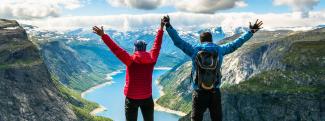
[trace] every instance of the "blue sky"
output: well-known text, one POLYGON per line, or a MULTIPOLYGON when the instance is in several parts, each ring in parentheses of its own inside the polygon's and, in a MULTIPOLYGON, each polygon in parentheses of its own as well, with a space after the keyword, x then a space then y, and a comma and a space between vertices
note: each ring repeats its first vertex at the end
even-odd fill
MULTIPOLYGON (((143 10, 134 8, 126 7, 114 7, 109 4, 106 0, 93 0, 90 2, 85 4, 81 7, 73 10, 65 9, 62 11, 63 15, 84 16, 97 16, 106 15, 127 14, 136 14, 157 13, 169 13, 178 12, 179 10, 172 6, 167 6, 159 7, 155 9, 151 10, 143 10)), ((248 6, 241 8, 236 7, 227 10, 223 10, 217 11, 217 13, 234 12, 244 12, 265 13, 284 13, 291 12, 291 8, 287 6, 274 6, 272 0, 245 0, 245 1, 248 5, 248 6)), ((315 6, 313 10, 314 11, 324 10, 325 8, 325 2, 324 0, 320 0, 318 5, 315 6)))
POLYGON ((167 14, 171 16, 173 23, 176 27, 204 28, 217 26, 221 26, 233 29, 239 26, 247 26, 248 21, 254 21, 261 18, 265 23, 264 28, 273 29, 273 28, 296 27, 306 28, 325 24, 325 0, 0 0, 0 18, 12 19, 16 19, 23 23, 38 26, 47 29, 70 29, 83 27, 88 28, 94 25, 103 25, 110 28, 117 29, 124 29, 124 30, 142 27, 149 27, 156 26, 162 16, 167 14), (151 4, 156 1, 159 4, 151 4))

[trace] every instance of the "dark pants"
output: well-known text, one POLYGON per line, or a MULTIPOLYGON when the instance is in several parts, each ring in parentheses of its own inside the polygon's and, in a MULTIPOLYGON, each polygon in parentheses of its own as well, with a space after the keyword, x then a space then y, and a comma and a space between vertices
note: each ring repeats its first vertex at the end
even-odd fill
POLYGON ((191 120, 194 121, 202 121, 203 119, 203 115, 207 108, 208 108, 210 112, 210 116, 212 121, 222 121, 222 112, 221 95, 220 90, 214 91, 198 90, 194 90, 192 96, 192 107, 191 120))
POLYGON ((125 99, 125 109, 126 121, 137 121, 138 112, 138 108, 140 107, 143 117, 144 121, 153 121, 154 107, 154 103, 152 97, 145 99, 131 99, 127 97, 125 99))

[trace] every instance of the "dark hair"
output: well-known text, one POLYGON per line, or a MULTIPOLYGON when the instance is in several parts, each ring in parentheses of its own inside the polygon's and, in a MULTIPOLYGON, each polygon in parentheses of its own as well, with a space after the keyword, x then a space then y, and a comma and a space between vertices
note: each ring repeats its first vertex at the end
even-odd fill
POLYGON ((212 38, 212 34, 209 32, 204 32, 200 34, 200 42, 212 42, 213 41, 212 38))
POLYGON ((147 45, 145 41, 143 40, 137 40, 134 42, 135 50, 136 51, 146 51, 146 45, 147 45))

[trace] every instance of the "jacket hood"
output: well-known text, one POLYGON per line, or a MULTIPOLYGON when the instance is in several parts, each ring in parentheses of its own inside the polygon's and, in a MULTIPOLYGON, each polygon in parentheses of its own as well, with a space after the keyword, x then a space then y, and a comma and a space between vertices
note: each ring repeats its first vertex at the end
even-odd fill
POLYGON ((133 57, 134 62, 142 64, 146 64, 155 63, 155 60, 152 58, 150 53, 145 51, 135 51, 133 57))

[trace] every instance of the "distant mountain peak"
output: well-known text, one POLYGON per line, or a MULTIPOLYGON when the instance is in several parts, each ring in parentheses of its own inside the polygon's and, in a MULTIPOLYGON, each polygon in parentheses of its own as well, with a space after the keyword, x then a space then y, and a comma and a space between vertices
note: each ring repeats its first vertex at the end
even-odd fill
POLYGON ((325 28, 325 24, 321 25, 318 25, 317 28, 325 28))

